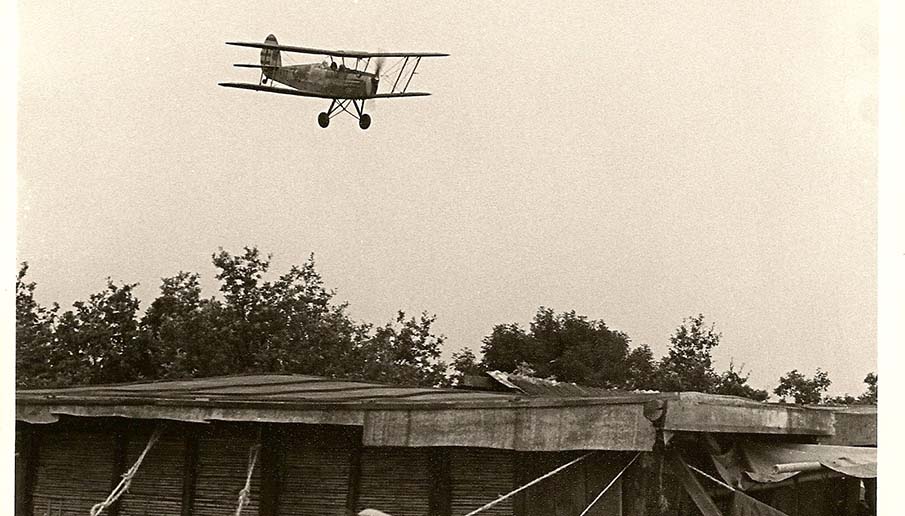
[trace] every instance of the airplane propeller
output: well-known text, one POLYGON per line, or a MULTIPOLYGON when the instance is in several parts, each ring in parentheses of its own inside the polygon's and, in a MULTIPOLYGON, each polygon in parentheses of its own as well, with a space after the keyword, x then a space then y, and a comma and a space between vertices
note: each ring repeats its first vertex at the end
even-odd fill
POLYGON ((376 93, 379 82, 381 76, 381 72, 383 68, 386 61, 384 57, 376 57, 375 60, 375 70, 374 72, 375 76, 373 80, 374 90, 376 93))

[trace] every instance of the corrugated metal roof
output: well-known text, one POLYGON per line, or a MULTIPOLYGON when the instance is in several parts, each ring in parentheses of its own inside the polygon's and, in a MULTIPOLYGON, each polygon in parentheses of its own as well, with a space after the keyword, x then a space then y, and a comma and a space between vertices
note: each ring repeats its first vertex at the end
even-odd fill
POLYGON ((20 390, 16 397, 17 420, 32 423, 53 423, 63 416, 177 420, 190 422, 245 421, 363 426, 363 442, 370 446, 466 446, 526 450, 606 449, 611 450, 649 450, 653 445, 656 427, 676 431, 834 435, 834 412, 756 402, 740 398, 694 393, 653 393, 617 392, 508 376, 505 380, 519 390, 491 391, 405 387, 300 375, 262 374, 57 389, 20 390))
POLYGON ((488 371, 486 375, 496 381, 500 386, 510 390, 536 396, 567 397, 638 397, 638 399, 649 399, 662 397, 660 393, 649 391, 651 392, 630 391, 580 385, 572 382, 565 382, 497 371, 488 371))
POLYGON ((236 402, 275 401, 321 403, 419 401, 441 401, 456 402, 463 401, 508 400, 514 397, 503 393, 416 387, 403 387, 341 380, 305 375, 265 374, 203 378, 196 379, 52 389, 17 390, 17 402, 38 403, 49 400, 77 400, 94 401, 132 399, 199 401, 232 401, 236 402))

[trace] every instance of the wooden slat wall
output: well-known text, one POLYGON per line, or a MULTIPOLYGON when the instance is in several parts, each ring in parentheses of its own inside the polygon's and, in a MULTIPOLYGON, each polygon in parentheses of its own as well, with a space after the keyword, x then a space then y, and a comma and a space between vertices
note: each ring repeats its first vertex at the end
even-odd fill
MULTIPOLYGON (((254 429, 246 426, 236 427, 224 425, 218 425, 201 434, 199 438, 198 460, 193 509, 193 516, 221 516, 235 513, 240 490, 244 487, 248 466, 249 448, 256 443, 257 435, 254 429)), ((259 512, 261 485, 261 454, 252 474, 250 501, 243 510, 243 516, 257 516, 259 512)))
MULTIPOLYGON (((452 516, 461 516, 515 489, 514 480, 514 463, 515 453, 511 451, 476 448, 453 448, 450 452, 450 468, 452 516)), ((513 499, 510 498, 481 513, 490 516, 513 516, 513 499)))
POLYGON ((430 491, 429 468, 429 448, 375 448, 365 447, 362 452, 360 486, 358 509, 372 508, 397 516, 426 516, 429 512, 430 491))
POLYGON ((280 456, 280 490, 278 515, 283 516, 345 516, 352 456, 355 445, 350 436, 345 435, 341 430, 326 431, 324 427, 302 425, 292 431, 282 433, 279 438, 280 456))
MULTIPOLYGON (((130 489, 120 499, 120 516, 180 516, 183 485, 183 467, 185 451, 185 437, 176 427, 165 428, 160 438, 147 454, 131 484, 130 489)), ((145 449, 153 429, 151 425, 130 432, 126 457, 126 468, 130 468, 145 449)))
POLYGON ((32 515, 37 516, 83 516, 89 513, 92 506, 106 499, 111 490, 114 473, 115 433, 110 430, 82 430, 53 428, 43 433, 32 499, 32 515))

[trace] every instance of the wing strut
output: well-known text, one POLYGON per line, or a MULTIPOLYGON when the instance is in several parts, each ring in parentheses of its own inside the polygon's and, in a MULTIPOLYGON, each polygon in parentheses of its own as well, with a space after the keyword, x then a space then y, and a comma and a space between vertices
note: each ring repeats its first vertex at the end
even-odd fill
POLYGON ((415 61, 415 64, 409 76, 408 80, 402 90, 403 93, 407 91, 408 86, 416 72, 417 67, 420 63, 421 57, 417 57, 415 61))
POLYGON ((415 57, 413 66, 410 71, 404 85, 400 91, 400 93, 405 93, 411 81, 422 58, 422 56, 410 56, 405 58, 394 83, 390 93, 396 93, 396 89, 403 76, 406 76, 406 67, 409 63, 410 57, 415 57))

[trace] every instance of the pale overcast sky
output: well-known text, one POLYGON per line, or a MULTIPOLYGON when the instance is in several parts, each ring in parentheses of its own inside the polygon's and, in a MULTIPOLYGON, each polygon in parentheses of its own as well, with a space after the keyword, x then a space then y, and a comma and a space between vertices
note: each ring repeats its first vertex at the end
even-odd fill
MULTIPOLYGON (((716 365, 745 365, 755 386, 772 390, 781 374, 795 367, 811 375, 818 366, 830 372, 833 393, 861 393, 865 374, 876 369, 876 276, 877 10, 873 2, 597 2, 561 7, 513 2, 439 4, 419 2, 217 2, 217 6, 179 2, 20 2, 17 260, 28 260, 40 301, 65 306, 103 288, 107 275, 119 282, 139 282, 144 307, 156 296, 160 278, 185 270, 201 272, 209 296, 216 292, 210 256, 219 246, 237 253, 248 244, 273 254, 276 273, 314 253, 320 270, 356 318, 382 323, 398 310, 435 312, 450 349, 477 347, 495 323, 528 322, 540 304, 601 319, 662 355, 682 318, 702 311, 724 334, 716 365), (449 58, 424 61, 411 86, 433 97, 381 101, 369 107, 374 122, 366 133, 349 117, 337 117, 326 131, 315 120, 329 102, 219 88, 217 81, 257 81, 256 71, 233 68, 232 63, 257 63, 257 51, 223 45, 226 40, 261 41, 271 32, 281 43, 325 48, 449 52, 449 58)), ((294 54, 283 63, 302 63, 319 58, 294 54)))

